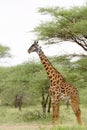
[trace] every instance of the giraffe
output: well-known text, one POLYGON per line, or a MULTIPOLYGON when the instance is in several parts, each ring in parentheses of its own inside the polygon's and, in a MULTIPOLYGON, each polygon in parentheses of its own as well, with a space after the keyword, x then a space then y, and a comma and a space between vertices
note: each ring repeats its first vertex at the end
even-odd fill
POLYGON ((81 117, 81 113, 79 105, 79 94, 77 89, 71 84, 67 82, 60 72, 56 70, 45 55, 38 43, 38 41, 34 41, 34 42, 28 50, 28 53, 35 52, 38 54, 42 64, 43 64, 44 67, 48 76, 50 82, 49 93, 51 97, 52 108, 53 118, 53 123, 58 123, 59 125, 59 114, 60 102, 61 100, 65 100, 66 103, 70 104, 77 119, 78 124, 80 125, 82 124, 81 117))

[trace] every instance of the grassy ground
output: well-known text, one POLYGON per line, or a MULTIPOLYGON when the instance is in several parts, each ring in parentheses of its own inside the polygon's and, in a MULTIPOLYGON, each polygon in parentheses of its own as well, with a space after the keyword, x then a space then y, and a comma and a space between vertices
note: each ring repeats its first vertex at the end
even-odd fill
POLYGON ((39 130, 87 130, 87 110, 86 110, 87 108, 85 108, 82 106, 81 105, 82 116, 83 124, 82 126, 78 126, 76 119, 73 113, 71 108, 67 109, 65 105, 63 106, 62 104, 60 111, 60 123, 59 127, 58 125, 52 125, 52 114, 46 116, 48 117, 44 118, 43 118, 40 112, 40 107, 38 106, 35 111, 35 107, 24 108, 23 107, 21 112, 17 109, 9 107, 0 107, 0 130, 6 130, 4 129, 11 130, 36 130, 34 129, 39 130))

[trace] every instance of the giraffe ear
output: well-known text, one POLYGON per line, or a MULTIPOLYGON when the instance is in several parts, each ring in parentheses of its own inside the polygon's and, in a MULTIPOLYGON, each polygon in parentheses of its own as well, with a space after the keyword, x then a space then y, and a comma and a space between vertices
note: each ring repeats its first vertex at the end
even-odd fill
POLYGON ((40 45, 40 50, 42 48, 40 45))

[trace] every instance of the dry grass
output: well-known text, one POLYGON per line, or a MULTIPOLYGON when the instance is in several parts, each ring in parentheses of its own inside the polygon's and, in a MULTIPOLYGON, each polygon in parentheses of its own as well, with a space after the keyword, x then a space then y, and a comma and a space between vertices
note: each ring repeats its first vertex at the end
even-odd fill
MULTIPOLYGON (((31 119, 28 114, 29 114, 31 110, 33 114, 35 108, 31 107, 27 108, 23 108, 21 112, 18 111, 18 109, 7 107, 0 107, 0 130, 87 130, 87 108, 86 108, 82 106, 81 105, 82 116, 83 124, 82 126, 78 126, 76 119, 71 108, 70 107, 67 111, 66 106, 61 106, 60 111, 60 123, 59 127, 58 125, 52 125, 52 115, 48 115, 46 119, 45 118, 41 118, 37 119, 36 117, 34 120, 34 117, 31 119), (25 120, 23 119, 28 118, 25 120)), ((39 107, 38 108, 39 110, 39 107)))

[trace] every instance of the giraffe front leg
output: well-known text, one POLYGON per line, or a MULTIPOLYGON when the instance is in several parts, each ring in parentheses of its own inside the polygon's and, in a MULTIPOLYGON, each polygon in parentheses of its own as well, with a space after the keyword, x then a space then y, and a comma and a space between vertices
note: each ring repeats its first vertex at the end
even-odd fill
POLYGON ((53 115, 53 123, 55 123, 59 124, 59 104, 57 103, 52 103, 53 115))

